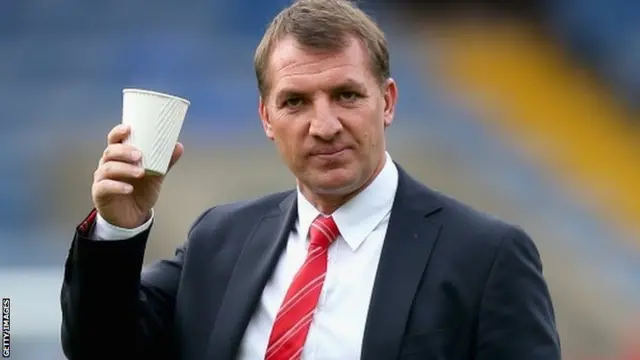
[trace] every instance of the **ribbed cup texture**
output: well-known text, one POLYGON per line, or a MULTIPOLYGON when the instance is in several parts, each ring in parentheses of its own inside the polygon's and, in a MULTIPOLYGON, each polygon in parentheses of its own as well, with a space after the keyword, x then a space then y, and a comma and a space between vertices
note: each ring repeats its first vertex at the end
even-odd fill
POLYGON ((122 123, 130 125, 132 130, 130 138, 125 142, 132 145, 143 153, 141 164, 149 173, 162 175, 166 173, 175 145, 177 141, 190 103, 186 100, 165 94, 143 90, 131 89, 124 89, 123 94, 123 114, 122 123))

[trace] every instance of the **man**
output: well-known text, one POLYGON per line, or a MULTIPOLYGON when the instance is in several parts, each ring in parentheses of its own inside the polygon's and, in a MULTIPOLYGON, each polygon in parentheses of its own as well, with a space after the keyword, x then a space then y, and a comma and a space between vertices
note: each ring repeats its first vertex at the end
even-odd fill
MULTIPOLYGON (((91 188, 95 209, 77 229, 66 264, 61 300, 63 313, 62 336, 64 351, 70 359, 132 358, 141 359, 369 359, 560 360, 560 347, 550 298, 535 245, 523 231, 475 211, 418 183, 392 161, 385 149, 385 130, 393 121, 398 89, 389 72, 389 56, 383 32, 363 12, 344 0, 300 0, 284 10, 273 21, 256 51, 255 65, 260 95, 259 112, 265 132, 297 179, 296 190, 267 195, 256 200, 217 206, 206 211, 195 221, 184 244, 171 260, 161 261, 142 271, 144 251, 163 177, 148 177, 135 165, 141 154, 123 143, 130 130, 120 125, 111 131, 91 188)), ((185 150, 177 143, 171 164, 175 164, 185 150)))

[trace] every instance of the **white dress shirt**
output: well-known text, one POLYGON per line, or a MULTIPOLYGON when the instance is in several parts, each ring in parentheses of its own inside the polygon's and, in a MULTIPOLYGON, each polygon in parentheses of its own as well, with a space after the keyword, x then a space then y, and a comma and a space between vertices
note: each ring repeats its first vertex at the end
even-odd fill
MULTIPOLYGON (((302 359, 329 360, 348 360, 360 358, 365 325, 374 281, 398 183, 398 171, 388 153, 383 169, 373 182, 359 194, 332 214, 340 232, 340 237, 329 247, 327 272, 324 284, 302 354, 302 359)), ((266 284, 257 308, 245 332, 240 346, 238 358, 246 360, 263 360, 275 317, 295 274, 304 263, 309 243, 307 236, 311 223, 320 213, 298 190, 297 199, 298 217, 294 228, 290 233, 286 248, 279 260, 270 280, 266 284)), ((134 229, 125 229, 114 227, 98 216, 94 234, 98 239, 109 240, 127 239, 145 230, 150 226, 153 217, 141 227, 134 229)))

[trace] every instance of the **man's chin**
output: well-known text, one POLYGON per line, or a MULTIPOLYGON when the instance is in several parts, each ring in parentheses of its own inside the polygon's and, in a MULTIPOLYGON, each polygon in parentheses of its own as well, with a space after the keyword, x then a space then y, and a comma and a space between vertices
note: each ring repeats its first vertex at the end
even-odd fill
POLYGON ((342 173, 342 174, 335 171, 330 171, 319 175, 312 183, 311 190, 318 195, 327 195, 342 196, 347 195, 359 189, 360 182, 356 176, 347 176, 347 174, 342 173))

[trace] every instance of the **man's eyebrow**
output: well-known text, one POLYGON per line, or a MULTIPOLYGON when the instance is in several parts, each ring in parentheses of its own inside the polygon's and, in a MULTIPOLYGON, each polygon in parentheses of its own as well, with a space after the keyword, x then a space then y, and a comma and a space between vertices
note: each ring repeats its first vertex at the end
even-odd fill
POLYGON ((275 99, 279 102, 291 97, 299 97, 304 95, 304 92, 293 88, 283 88, 277 92, 275 99))
POLYGON ((366 88, 365 84, 361 82, 352 79, 348 79, 338 84, 334 87, 334 90, 352 90, 356 89, 362 91, 364 91, 366 88))
MULTIPOLYGON (((354 90, 363 91, 367 90, 365 84, 359 81, 349 78, 331 87, 330 91, 334 92, 337 91, 354 90)), ((279 102, 287 98, 292 97, 302 97, 306 95, 305 91, 291 87, 287 86, 277 91, 275 99, 279 102)))

